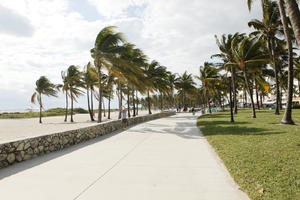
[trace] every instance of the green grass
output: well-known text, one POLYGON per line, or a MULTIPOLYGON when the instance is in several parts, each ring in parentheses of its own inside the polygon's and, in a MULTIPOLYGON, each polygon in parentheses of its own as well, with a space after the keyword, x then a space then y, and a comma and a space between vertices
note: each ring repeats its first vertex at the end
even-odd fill
MULTIPOLYGON (((274 116, 273 111, 263 110, 258 112, 256 119, 251 118, 251 110, 239 110, 239 114, 235 116, 235 123, 229 123, 229 112, 222 112, 201 116, 198 120, 198 126, 201 130, 209 142, 215 149, 219 156, 224 162, 230 173, 236 182, 240 185, 241 189, 247 193, 252 200, 300 200, 300 125, 288 126, 279 124, 282 116, 274 116)), ((300 110, 294 110, 294 117, 295 122, 300 122, 300 110)))

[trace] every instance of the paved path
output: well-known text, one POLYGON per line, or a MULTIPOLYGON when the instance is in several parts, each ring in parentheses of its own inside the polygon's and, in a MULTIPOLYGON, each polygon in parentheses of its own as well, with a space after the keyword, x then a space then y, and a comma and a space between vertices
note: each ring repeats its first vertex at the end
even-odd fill
POLYGON ((247 200, 247 196, 239 190, 211 148, 195 126, 197 118, 189 114, 181 114, 174 116, 152 121, 132 127, 125 131, 105 136, 98 139, 74 146, 62 151, 53 153, 0 170, 0 191, 1 199, 21 200, 96 200, 100 199, 107 200, 227 200, 247 200))

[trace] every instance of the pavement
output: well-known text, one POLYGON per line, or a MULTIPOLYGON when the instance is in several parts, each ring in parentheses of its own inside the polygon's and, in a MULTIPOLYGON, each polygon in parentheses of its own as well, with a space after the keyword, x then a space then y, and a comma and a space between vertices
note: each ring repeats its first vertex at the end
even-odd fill
POLYGON ((246 194, 241 191, 232 179, 224 166, 211 147, 196 126, 196 117, 189 113, 181 113, 174 116, 146 122, 112 134, 108 135, 56 152, 52 153, 5 168, 0 170, 0 191, 1 199, 18 200, 96 200, 100 199, 107 200, 227 200, 249 200, 246 194))

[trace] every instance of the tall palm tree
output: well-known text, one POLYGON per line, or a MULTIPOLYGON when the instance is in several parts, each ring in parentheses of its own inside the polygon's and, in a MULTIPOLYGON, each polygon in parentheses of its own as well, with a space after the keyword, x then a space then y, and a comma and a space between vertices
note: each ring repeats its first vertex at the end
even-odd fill
POLYGON ((98 122, 99 124, 102 120, 102 97, 103 87, 101 79, 102 75, 102 69, 105 68, 109 70, 110 71, 114 71, 114 67, 117 62, 119 64, 120 59, 118 59, 118 55, 123 49, 123 47, 119 44, 124 41, 123 35, 120 32, 116 33, 113 31, 117 28, 113 26, 109 26, 104 28, 99 32, 99 33, 96 38, 94 47, 91 51, 91 55, 94 60, 96 68, 97 68, 99 93, 98 116, 98 122))
POLYGON ((65 117, 64 121, 66 122, 67 121, 68 111, 68 102, 69 90, 69 86, 67 76, 65 71, 63 71, 61 72, 61 76, 63 83, 64 84, 59 85, 59 88, 62 88, 62 90, 65 94, 66 107, 65 110, 65 117))
POLYGON ((231 66, 238 66, 243 72, 244 79, 246 87, 247 90, 251 100, 252 108, 252 117, 256 119, 256 114, 254 102, 253 97, 252 88, 250 84, 248 73, 248 69, 255 66, 268 63, 269 61, 269 55, 265 53, 264 49, 265 47, 263 41, 255 38, 249 38, 246 35, 242 41, 237 40, 233 40, 232 45, 232 49, 234 57, 234 62, 229 62, 224 65, 231 66))
MULTIPOLYGON (((245 34, 237 33, 233 34, 235 35, 229 34, 227 35, 223 34, 220 39, 216 36, 215 36, 217 44, 221 52, 222 53, 213 55, 212 57, 217 57, 222 59, 224 63, 230 62, 233 61, 234 58, 231 46, 232 41, 235 39, 242 39, 244 35, 245 34)), ((233 97, 234 113, 237 114, 238 110, 238 108, 237 103, 238 105, 236 94, 237 94, 237 90, 236 75, 238 69, 232 66, 228 68, 225 68, 225 70, 231 73, 232 91, 233 91, 232 95, 233 97)), ((225 66, 224 64, 223 67, 225 66)))
POLYGON ((91 98, 92 100, 93 96, 93 88, 97 83, 97 74, 96 70, 90 62, 89 62, 85 68, 83 74, 83 83, 86 90, 87 97, 88 109, 91 121, 95 121, 94 118, 93 108, 91 107, 90 102, 93 101, 89 99, 91 98))
POLYGON ((57 97, 57 87, 55 84, 51 83, 49 79, 47 77, 43 76, 41 76, 36 82, 36 86, 35 91, 32 95, 31 98, 31 102, 35 104, 36 102, 37 101, 39 105, 39 123, 42 123, 42 110, 43 106, 42 99, 42 95, 51 96, 57 97))
POLYGON ((300 16, 299 5, 298 5, 296 0, 285 0, 285 2, 287 9, 289 18, 291 22, 292 28, 296 38, 298 45, 299 48, 300 46, 300 16))
POLYGON ((217 82, 219 77, 218 73, 218 69, 214 68, 211 63, 205 62, 203 66, 200 66, 199 71, 200 72, 199 76, 196 76, 196 78, 200 80, 202 84, 201 88, 202 87, 204 95, 206 99, 206 104, 208 105, 208 109, 211 114, 211 106, 210 102, 212 97, 214 88, 216 83, 217 82))
POLYGON ((267 41, 269 53, 272 61, 272 66, 274 70, 275 77, 276 93, 276 99, 275 114, 279 116, 279 110, 280 92, 279 73, 280 71, 277 60, 278 55, 276 51, 276 34, 278 34, 281 26, 280 15, 278 6, 276 2, 265 0, 263 6, 263 10, 264 12, 262 21, 255 19, 250 21, 248 24, 250 27, 254 27, 257 31, 254 32, 250 35, 254 35, 258 37, 267 41))
POLYGON ((192 74, 188 74, 186 70, 182 75, 179 75, 175 83, 175 86, 178 92, 178 93, 182 98, 182 105, 185 106, 187 105, 187 101, 188 95, 194 92, 195 87, 195 83, 193 79, 193 75, 192 74))
POLYGON ((151 109, 151 102, 150 93, 158 90, 159 88, 161 91, 165 89, 166 85, 165 86, 166 80, 165 78, 167 77, 166 72, 166 68, 160 65, 157 61, 153 60, 150 64, 144 66, 144 71, 146 75, 145 79, 148 83, 147 88, 147 95, 148 109, 148 113, 151 114, 152 114, 151 109))
MULTIPOLYGON (((281 19, 283 25, 285 38, 286 40, 288 51, 288 90, 286 107, 284 115, 281 121, 281 123, 286 124, 294 124, 293 120, 292 119, 292 109, 293 89, 293 78, 294 80, 293 73, 293 50, 291 33, 288 24, 288 20, 283 0, 279 0, 279 4, 281 19)), ((298 9, 298 5, 296 3, 297 8, 295 9, 298 9)))
POLYGON ((71 102, 71 122, 74 122, 73 117, 73 106, 75 100, 76 102, 76 98, 77 98, 84 93, 83 92, 80 88, 83 88, 84 86, 83 82, 82 81, 82 73, 79 71, 78 66, 70 65, 64 75, 66 77, 66 81, 68 85, 69 91, 69 95, 71 102))

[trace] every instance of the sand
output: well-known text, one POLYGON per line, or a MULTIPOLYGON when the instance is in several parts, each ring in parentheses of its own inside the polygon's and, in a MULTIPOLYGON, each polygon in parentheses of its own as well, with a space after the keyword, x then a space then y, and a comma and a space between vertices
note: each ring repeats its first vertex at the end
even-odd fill
MULTIPOLYGON (((75 122, 71 123, 70 121, 70 117, 68 117, 68 122, 64 122, 64 116, 46 117, 42 118, 43 123, 39 125, 39 118, 14 119, 0 119, 0 143, 3 143, 31 137, 39 136, 44 135, 71 130, 96 125, 96 122, 91 122, 88 114, 77 114, 73 117, 75 122)), ((111 112, 111 120, 115 120, 118 119, 118 112, 111 112)), ((139 116, 146 115, 149 113, 145 110, 139 110, 139 116)), ((103 122, 108 121, 107 117, 103 117, 103 122)), ((156 113, 160 110, 153 110, 152 113, 156 113)))

